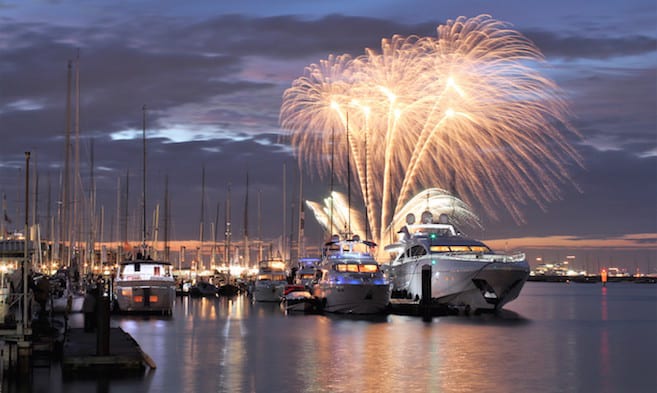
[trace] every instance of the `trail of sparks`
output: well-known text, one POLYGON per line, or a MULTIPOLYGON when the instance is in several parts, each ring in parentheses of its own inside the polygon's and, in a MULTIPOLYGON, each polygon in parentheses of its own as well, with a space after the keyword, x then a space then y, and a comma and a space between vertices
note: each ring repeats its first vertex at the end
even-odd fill
POLYGON ((566 166, 572 162, 582 165, 580 156, 567 141, 562 131, 579 134, 568 122, 567 106, 557 85, 532 67, 544 62, 541 52, 533 43, 503 22, 482 15, 471 19, 460 17, 437 27, 437 37, 399 36, 383 39, 380 52, 368 48, 362 56, 354 58, 348 55, 333 56, 309 66, 284 94, 280 117, 282 127, 290 131, 292 143, 298 152, 300 164, 309 163, 321 174, 326 175, 330 169, 332 145, 335 150, 335 176, 345 182, 349 160, 367 216, 367 224, 372 230, 372 240, 379 242, 387 237, 387 229, 418 191, 433 187, 448 189, 468 204, 477 200, 489 216, 496 218, 501 207, 518 222, 523 222, 522 206, 531 201, 542 208, 560 197, 560 185, 571 182, 566 166))

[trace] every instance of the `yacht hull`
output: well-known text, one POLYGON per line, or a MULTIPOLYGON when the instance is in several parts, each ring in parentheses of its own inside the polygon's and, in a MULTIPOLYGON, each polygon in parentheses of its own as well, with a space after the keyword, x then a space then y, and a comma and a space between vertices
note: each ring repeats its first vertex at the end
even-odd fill
POLYGON ((439 303, 468 308, 475 310, 498 310, 511 301, 517 298, 529 275, 529 265, 526 260, 516 261, 497 261, 493 259, 455 258, 430 255, 413 261, 390 267, 390 278, 393 285, 393 291, 403 294, 410 298, 421 297, 422 289, 422 266, 427 265, 432 266, 431 281, 431 295, 433 300, 439 303))
POLYGON ((347 284, 325 283, 320 282, 313 287, 313 293, 320 303, 324 312, 356 314, 376 314, 385 312, 389 306, 390 298, 390 285, 386 284, 347 284))
POLYGON ((175 282, 163 283, 159 281, 138 280, 120 281, 115 281, 115 289, 116 305, 121 312, 160 312, 166 314, 172 313, 175 297, 175 282))
POLYGON ((253 295, 255 301, 260 302, 280 302, 283 295, 284 289, 287 282, 270 282, 272 281, 264 282, 256 281, 253 295))

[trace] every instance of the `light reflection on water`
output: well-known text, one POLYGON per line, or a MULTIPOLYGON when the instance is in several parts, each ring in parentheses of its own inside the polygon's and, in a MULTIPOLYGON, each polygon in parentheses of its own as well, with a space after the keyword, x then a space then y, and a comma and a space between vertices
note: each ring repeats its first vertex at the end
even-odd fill
MULTIPOLYGON (((130 333, 158 365, 145 378, 104 381, 62 381, 54 368, 47 375, 47 392, 300 392, 509 392, 513 391, 566 392, 657 392, 657 377, 653 374, 657 360, 657 286, 625 283, 609 284, 607 288, 592 284, 528 283, 519 298, 498 316, 490 315, 434 318, 429 324, 419 318, 394 315, 374 318, 330 315, 285 315, 276 304, 252 304, 246 296, 229 299, 177 299, 173 317, 137 316, 113 316, 112 323, 130 333)), ((39 376, 34 376, 32 390, 39 391, 39 376)))

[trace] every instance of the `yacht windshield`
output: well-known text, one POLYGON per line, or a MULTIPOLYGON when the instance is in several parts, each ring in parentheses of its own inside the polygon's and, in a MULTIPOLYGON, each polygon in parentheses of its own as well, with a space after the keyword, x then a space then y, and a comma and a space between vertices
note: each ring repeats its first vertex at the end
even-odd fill
POLYGON ((430 247, 431 252, 437 253, 444 252, 469 252, 486 253, 493 252, 489 248, 484 246, 470 245, 450 245, 452 246, 444 245, 434 245, 430 247))
POLYGON ((259 274, 257 279, 261 281, 265 280, 278 281, 282 281, 286 280, 286 278, 284 274, 277 274, 265 273, 263 274, 259 274))
POLYGON ((334 270, 341 272, 347 272, 358 273, 356 272, 365 273, 374 273, 379 271, 378 265, 374 264, 347 263, 342 263, 334 265, 334 270))

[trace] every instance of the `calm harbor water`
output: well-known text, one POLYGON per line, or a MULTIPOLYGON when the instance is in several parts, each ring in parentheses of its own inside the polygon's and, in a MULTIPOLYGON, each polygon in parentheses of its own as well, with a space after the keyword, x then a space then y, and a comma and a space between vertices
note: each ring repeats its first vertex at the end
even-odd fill
POLYGON ((500 315, 435 317, 430 323, 419 318, 393 315, 375 318, 323 315, 285 315, 276 304, 252 304, 247 297, 207 299, 179 298, 171 318, 148 316, 112 316, 112 325, 121 327, 132 335, 157 364, 157 370, 147 371, 144 377, 104 380, 63 380, 57 365, 49 369, 35 369, 31 383, 7 386, 1 391, 73 392, 530 392, 657 392, 657 285, 628 283, 578 284, 528 282, 520 296, 500 315))

